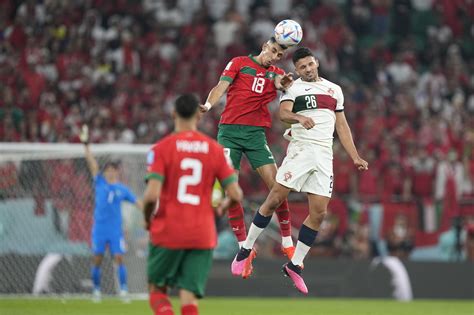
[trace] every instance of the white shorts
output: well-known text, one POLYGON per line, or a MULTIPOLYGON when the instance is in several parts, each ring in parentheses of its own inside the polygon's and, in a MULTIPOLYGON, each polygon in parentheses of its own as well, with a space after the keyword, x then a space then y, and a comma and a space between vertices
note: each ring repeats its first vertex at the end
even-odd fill
POLYGON ((329 197, 332 195, 333 183, 333 155, 332 148, 306 142, 292 140, 288 147, 286 156, 277 172, 276 179, 278 183, 295 191, 309 193, 329 197))

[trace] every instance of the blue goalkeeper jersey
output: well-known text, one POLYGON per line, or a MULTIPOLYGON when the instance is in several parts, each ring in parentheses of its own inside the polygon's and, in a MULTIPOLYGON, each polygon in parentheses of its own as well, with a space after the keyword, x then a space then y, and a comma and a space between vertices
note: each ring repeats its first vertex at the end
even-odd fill
POLYGON ((94 219, 93 234, 97 235, 100 234, 105 234, 122 235, 122 220, 121 205, 122 201, 127 201, 131 203, 136 203, 136 197, 126 186, 120 183, 116 183, 112 184, 108 183, 101 173, 94 177, 95 187, 95 202, 94 219))

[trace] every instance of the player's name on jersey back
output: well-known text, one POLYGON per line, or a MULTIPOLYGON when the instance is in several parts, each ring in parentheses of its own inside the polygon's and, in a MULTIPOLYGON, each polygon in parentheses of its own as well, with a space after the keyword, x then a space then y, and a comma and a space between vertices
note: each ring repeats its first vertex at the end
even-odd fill
POLYGON ((176 147, 178 152, 203 153, 207 154, 209 151, 209 143, 205 141, 193 141, 181 140, 177 140, 176 143, 176 147))

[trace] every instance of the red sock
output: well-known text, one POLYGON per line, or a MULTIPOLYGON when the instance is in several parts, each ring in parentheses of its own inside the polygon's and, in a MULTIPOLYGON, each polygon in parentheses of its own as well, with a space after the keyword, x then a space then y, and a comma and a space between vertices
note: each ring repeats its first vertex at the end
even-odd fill
POLYGON ((238 203, 238 204, 230 208, 229 207, 228 213, 229 223, 232 228, 232 230, 236 237, 238 241, 238 242, 245 241, 247 235, 246 234, 246 229, 244 221, 244 210, 240 203, 238 203))
POLYGON ((149 298, 150 306, 153 311, 155 315, 174 315, 174 314, 171 303, 167 295, 163 293, 159 292, 151 292, 149 298))
POLYGON ((287 199, 285 199, 281 205, 277 208, 276 212, 280 226, 280 230, 282 237, 291 236, 291 228, 290 215, 288 203, 287 199))
POLYGON ((181 308, 181 314, 184 315, 199 315, 199 313, 197 305, 193 304, 186 304, 188 305, 183 305, 181 308))

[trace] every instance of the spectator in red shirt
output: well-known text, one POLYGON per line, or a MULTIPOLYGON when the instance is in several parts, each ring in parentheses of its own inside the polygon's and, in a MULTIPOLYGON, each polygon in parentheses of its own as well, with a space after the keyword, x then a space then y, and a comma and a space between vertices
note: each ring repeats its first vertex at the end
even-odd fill
POLYGON ((409 158, 408 163, 410 171, 411 180, 412 184, 412 191, 414 196, 421 198, 428 198, 433 196, 434 182, 434 178, 436 163, 435 159, 427 153, 427 151, 423 147, 418 147, 411 158, 409 158))

